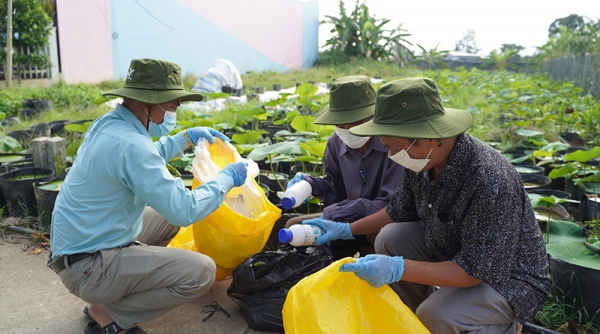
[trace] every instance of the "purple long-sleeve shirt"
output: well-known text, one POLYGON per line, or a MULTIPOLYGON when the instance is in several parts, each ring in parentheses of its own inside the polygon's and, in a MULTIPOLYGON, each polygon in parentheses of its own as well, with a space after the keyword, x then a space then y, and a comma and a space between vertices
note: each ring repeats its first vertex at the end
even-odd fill
POLYGON ((388 149, 384 147, 377 136, 372 138, 370 148, 363 155, 356 149, 352 149, 343 143, 335 132, 328 141, 324 157, 325 177, 315 177, 305 174, 305 180, 312 186, 312 195, 320 198, 325 207, 323 217, 330 220, 342 222, 352 222, 374 213, 387 206, 395 190, 401 182, 404 174, 404 168, 388 158, 388 149))

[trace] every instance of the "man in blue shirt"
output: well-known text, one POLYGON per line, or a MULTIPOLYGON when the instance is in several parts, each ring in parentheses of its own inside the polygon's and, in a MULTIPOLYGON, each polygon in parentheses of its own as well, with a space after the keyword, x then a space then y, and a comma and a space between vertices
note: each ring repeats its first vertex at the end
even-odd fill
POLYGON ((93 319, 84 329, 85 333, 145 333, 136 324, 158 317, 186 301, 206 293, 214 283, 216 267, 212 259, 202 254, 185 250, 155 246, 166 246, 177 233, 180 226, 187 226, 206 217, 221 205, 227 192, 234 187, 242 185, 246 178, 246 162, 238 162, 226 166, 215 179, 191 191, 186 189, 181 179, 172 177, 166 167, 166 162, 185 149, 203 139, 214 142, 214 137, 224 140, 230 140, 214 129, 203 127, 191 128, 172 136, 168 136, 175 126, 177 109, 181 102, 202 100, 202 94, 186 92, 183 88, 180 66, 171 62, 151 59, 137 59, 131 61, 124 87, 102 94, 124 97, 123 102, 112 111, 99 118, 90 126, 56 201, 52 217, 50 267, 58 273, 65 287, 72 293, 90 304, 84 311, 93 319), (154 143, 151 137, 161 137, 154 143))
MULTIPOLYGON (((388 150, 377 137, 361 137, 350 134, 349 128, 365 123, 372 118, 375 107, 376 93, 369 78, 363 75, 354 75, 335 79, 332 83, 330 91, 330 102, 319 111, 315 118, 315 124, 336 125, 335 133, 329 138, 324 156, 325 177, 316 177, 300 172, 287 184, 288 189, 300 180, 305 180, 311 185, 311 195, 319 198, 325 207, 321 218, 339 222, 353 222, 377 212, 387 206, 392 195, 402 180, 404 168, 388 159, 388 150)), ((344 240, 334 241, 331 247, 334 258, 341 258, 354 255, 359 249, 362 253, 369 252, 376 234, 357 236, 356 240, 344 240)), ((290 218, 286 224, 288 227, 304 220, 321 216, 321 213, 290 218)))

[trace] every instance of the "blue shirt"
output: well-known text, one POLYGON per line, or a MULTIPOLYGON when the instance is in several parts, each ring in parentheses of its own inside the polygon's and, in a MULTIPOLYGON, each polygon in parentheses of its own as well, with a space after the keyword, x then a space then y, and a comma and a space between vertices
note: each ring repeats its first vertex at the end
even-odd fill
POLYGON ((388 158, 388 150, 381 142, 378 137, 372 137, 369 149, 363 154, 357 149, 353 149, 344 144, 337 134, 333 133, 328 141, 324 157, 325 177, 313 177, 305 174, 305 178, 312 188, 312 195, 320 198, 325 207, 323 211, 323 218, 341 222, 352 222, 374 213, 387 206, 395 190, 403 180, 404 168, 388 158))
POLYGON ((92 123, 78 152, 73 165, 67 175, 57 198, 52 216, 51 233, 51 247, 54 258, 67 254, 86 253, 122 246, 134 241, 141 231, 144 207, 148 204, 173 225, 187 226, 207 216, 220 206, 226 194, 233 186, 233 178, 221 173, 213 180, 191 191, 185 188, 182 179, 171 176, 165 164, 188 146, 183 133, 163 137, 154 142, 138 118, 121 104, 116 109, 102 116, 92 123))

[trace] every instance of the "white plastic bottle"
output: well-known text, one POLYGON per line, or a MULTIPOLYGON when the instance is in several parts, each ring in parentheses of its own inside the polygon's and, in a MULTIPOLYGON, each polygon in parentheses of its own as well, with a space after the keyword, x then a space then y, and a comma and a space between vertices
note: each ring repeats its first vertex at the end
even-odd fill
POLYGON ((325 231, 319 227, 314 225, 302 224, 295 224, 288 228, 284 228, 279 231, 278 236, 280 243, 290 243, 291 245, 296 247, 301 246, 306 246, 315 245, 318 238, 324 234, 325 234, 325 231))
POLYGON ((284 195, 281 201, 282 207, 287 210, 293 208, 298 207, 305 200, 310 196, 312 192, 312 188, 310 184, 305 180, 301 180, 285 191, 284 195))

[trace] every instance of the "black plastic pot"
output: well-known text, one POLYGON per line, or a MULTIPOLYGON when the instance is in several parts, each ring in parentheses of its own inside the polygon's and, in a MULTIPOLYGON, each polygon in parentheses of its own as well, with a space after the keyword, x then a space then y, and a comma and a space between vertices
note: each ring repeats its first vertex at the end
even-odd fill
POLYGON ((305 163, 304 168, 304 172, 300 162, 296 162, 296 164, 290 167, 290 173, 289 171, 290 178, 293 178, 297 172, 301 172, 312 175, 313 176, 321 176, 322 168, 323 168, 322 164, 318 165, 309 163, 305 163))
POLYGON ((590 194, 584 194, 580 201, 578 208, 579 210, 579 220, 584 221, 595 220, 600 210, 600 195, 590 194))
MULTIPOLYGON (((6 153, 0 153, 0 174, 3 173, 15 170, 17 168, 13 166, 8 165, 9 163, 25 159, 25 155, 21 154, 6 153)), ((6 203, 3 196, 1 190, 1 186, 0 189, 0 208, 5 207, 6 203)))
POLYGON ((266 197, 267 195, 267 198, 270 192, 270 187, 265 184, 261 182, 260 184, 259 182, 259 185, 263 191, 266 197))
POLYGON ((52 121, 48 123, 46 123, 50 128, 50 134, 51 136, 58 135, 63 135, 65 131, 64 130, 64 126, 69 123, 69 120, 55 120, 57 121, 52 121))
POLYGON ((44 226, 50 226, 51 219, 56 199, 61 188, 64 180, 62 178, 58 179, 56 178, 52 180, 47 182, 34 182, 33 186, 37 207, 38 216, 40 217, 40 223, 44 226))
POLYGON ((51 126, 46 123, 39 123, 41 124, 37 124, 30 126, 30 128, 33 132, 34 137, 50 136, 51 130, 50 131, 50 127, 51 126))
POLYGON ((523 175, 528 174, 544 174, 544 168, 542 167, 538 167, 531 164, 517 164, 513 165, 519 174, 523 175))
POLYGON ((551 179, 541 174, 520 174, 525 187, 526 191, 537 189, 549 189, 550 187, 551 179))
POLYGON ((52 108, 52 100, 34 99, 27 99, 23 101, 23 105, 26 107, 35 109, 40 111, 51 110, 52 108))
POLYGON ((21 160, 25 158, 27 156, 21 153, 0 153, 0 165, 3 164, 14 161, 21 160))
POLYGON ((33 153, 31 149, 27 149, 29 150, 23 150, 19 152, 20 154, 24 155, 25 160, 26 159, 31 158, 33 157, 33 153))
POLYGON ((270 202, 274 204, 279 204, 281 200, 277 193, 285 191, 286 186, 288 179, 288 175, 281 173, 275 173, 275 175, 270 171, 261 170, 257 178, 257 183, 262 183, 269 187, 269 195, 267 196, 270 202))
POLYGON ((535 215, 538 222, 543 222, 548 221, 548 217, 553 220, 569 220, 570 215, 565 207, 559 205, 551 207, 538 207, 534 209, 535 215))
MULTIPOLYGON (((0 174, 16 170, 17 169, 16 167, 12 167, 5 164, 0 164, 0 174)), ((0 208, 2 208, 6 206, 6 203, 3 195, 1 189, 1 184, 0 186, 0 208)))
POLYGON ((54 174, 53 170, 46 168, 32 167, 34 168, 24 168, 0 174, 0 187, 4 197, 9 215, 16 217, 24 217, 25 215, 36 216, 37 214, 35 192, 34 194, 33 183, 36 182, 49 181, 54 178, 54 174))
POLYGON ((34 134, 32 129, 29 129, 25 130, 16 130, 8 132, 8 136, 9 136, 13 138, 23 145, 25 144, 29 144, 31 143, 33 138, 34 138, 34 134))
POLYGON ((575 313, 585 307, 586 312, 582 312, 584 322, 592 322, 597 325, 600 325, 600 287, 600 271, 598 270, 584 267, 564 261, 551 255, 548 255, 551 274, 554 283, 553 288, 554 290, 553 294, 557 296, 569 304, 573 303, 575 313))
POLYGON ((19 168, 23 168, 34 167, 33 158, 26 158, 18 160, 9 162, 8 161, 5 165, 12 167, 19 168))

